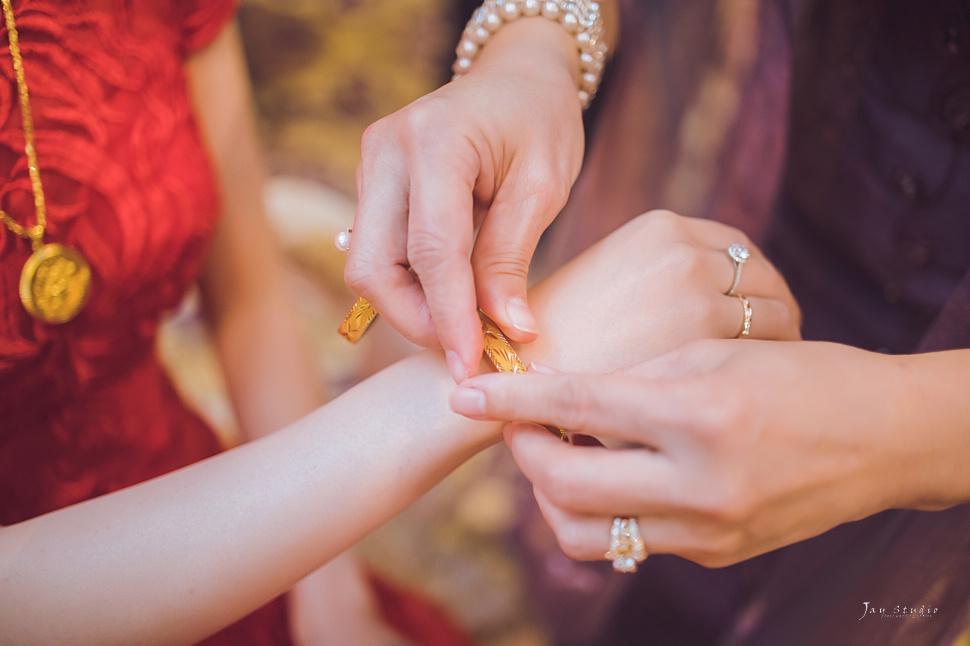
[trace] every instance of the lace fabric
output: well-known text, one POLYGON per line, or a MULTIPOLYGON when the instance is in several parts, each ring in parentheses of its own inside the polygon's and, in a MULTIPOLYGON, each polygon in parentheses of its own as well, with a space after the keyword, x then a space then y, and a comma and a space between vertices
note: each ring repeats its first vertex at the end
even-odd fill
MULTIPOLYGON (((99 443, 94 436, 111 428, 128 428, 132 443, 155 441, 175 430, 165 428, 168 417, 183 406, 174 395, 159 398, 131 390, 134 383, 147 387, 145 379, 126 379, 137 371, 161 374, 153 351, 159 315, 177 304, 198 273, 219 212, 219 198, 207 155, 194 120, 184 72, 184 57, 213 38, 235 9, 233 0, 209 3, 147 1, 53 2, 23 0, 14 4, 36 132, 36 147, 49 212, 45 240, 77 248, 91 263, 93 276, 89 302, 74 322, 52 326, 31 319, 18 300, 19 273, 31 251, 28 243, 4 228, 0 234, 0 421, 0 460, 4 467, 36 461, 38 455, 54 455, 72 446, 99 443), (159 414, 123 420, 127 407, 111 405, 122 398, 150 400, 159 414)), ((24 136, 8 44, 4 36, 0 49, 0 204, 18 222, 30 225, 36 222, 24 148, 24 136)), ((107 474, 106 455, 81 454, 69 470, 63 463, 22 477, 61 479, 55 475, 99 479, 102 472, 105 482, 79 497, 104 491, 115 478, 107 474)), ((0 522, 14 522, 72 500, 29 501, 2 495, 0 522)))

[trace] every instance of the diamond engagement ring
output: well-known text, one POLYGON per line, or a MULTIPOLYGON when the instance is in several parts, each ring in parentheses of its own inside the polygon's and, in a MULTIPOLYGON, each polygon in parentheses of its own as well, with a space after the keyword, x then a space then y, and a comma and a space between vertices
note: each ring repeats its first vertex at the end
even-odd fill
POLYGON ((734 265, 734 276, 730 289, 724 294, 730 296, 734 296, 739 284, 741 278, 742 266, 747 262, 751 255, 749 250, 744 244, 736 243, 727 248, 727 252, 734 265))
POLYGON ((612 561, 613 569, 619 572, 630 573, 636 572, 638 564, 647 558, 647 553, 641 536, 636 518, 630 517, 615 517, 613 521, 610 533, 610 548, 603 557, 612 561))

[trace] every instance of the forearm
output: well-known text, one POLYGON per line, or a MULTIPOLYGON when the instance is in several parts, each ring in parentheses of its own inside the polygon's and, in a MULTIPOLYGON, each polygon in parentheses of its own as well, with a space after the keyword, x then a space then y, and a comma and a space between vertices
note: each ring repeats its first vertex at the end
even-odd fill
POLYGON ((292 284, 275 236, 265 216, 263 204, 264 171, 238 33, 234 26, 227 27, 211 46, 191 59, 188 70, 201 129, 210 150, 222 197, 222 217, 209 252, 201 284, 207 318, 211 326, 234 407, 244 438, 252 439, 274 431, 313 411, 324 401, 320 381, 314 370, 290 293, 292 284))
POLYGON ((497 425, 472 422, 450 412, 446 398, 453 386, 441 359, 432 353, 422 353, 399 363, 348 392, 324 408, 276 434, 147 483, 0 530, 0 623, 3 640, 19 643, 190 643, 255 609, 401 510, 470 455, 497 439, 497 425))

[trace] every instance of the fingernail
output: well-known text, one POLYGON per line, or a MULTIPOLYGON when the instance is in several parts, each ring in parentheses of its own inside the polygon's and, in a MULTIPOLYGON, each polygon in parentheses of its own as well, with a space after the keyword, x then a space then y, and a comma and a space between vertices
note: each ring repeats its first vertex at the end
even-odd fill
POLYGON ((512 325, 517 329, 524 332, 535 334, 539 333, 538 324, 534 317, 525 300, 521 297, 513 297, 507 301, 506 308, 506 313, 512 325))
POLYGON ((552 375, 559 374, 559 371, 551 367, 538 363, 534 361, 531 361, 528 366, 528 371, 543 374, 547 374, 552 375))
POLYGON ((459 384, 468 377, 468 372, 465 366, 456 352, 449 350, 445 352, 446 362, 449 372, 456 383, 459 384))
POLYGON ((486 409, 486 400, 485 395, 482 391, 472 388, 462 388, 460 387, 452 393, 450 400, 450 404, 453 411, 460 414, 471 417, 480 417, 484 416, 486 409))

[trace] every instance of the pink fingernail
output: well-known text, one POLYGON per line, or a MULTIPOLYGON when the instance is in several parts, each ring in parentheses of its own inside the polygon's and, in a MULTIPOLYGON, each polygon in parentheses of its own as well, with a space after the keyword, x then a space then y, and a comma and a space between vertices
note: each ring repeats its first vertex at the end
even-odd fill
POLYGON ((456 383, 459 384, 469 377, 465 366, 456 352, 449 350, 445 352, 446 362, 449 372, 456 383))
POLYGON ((536 361, 531 361, 528 366, 528 371, 543 374, 547 374, 552 375, 559 374, 559 371, 549 366, 535 362, 536 361))
POLYGON ((485 395, 482 391, 472 388, 463 388, 459 387, 450 397, 450 405, 453 411, 460 414, 471 417, 480 417, 484 416, 486 409, 486 400, 485 395))
POLYGON ((513 297, 507 301, 506 308, 506 313, 512 325, 517 329, 521 331, 533 334, 539 334, 538 324, 534 317, 525 300, 521 297, 513 297))

